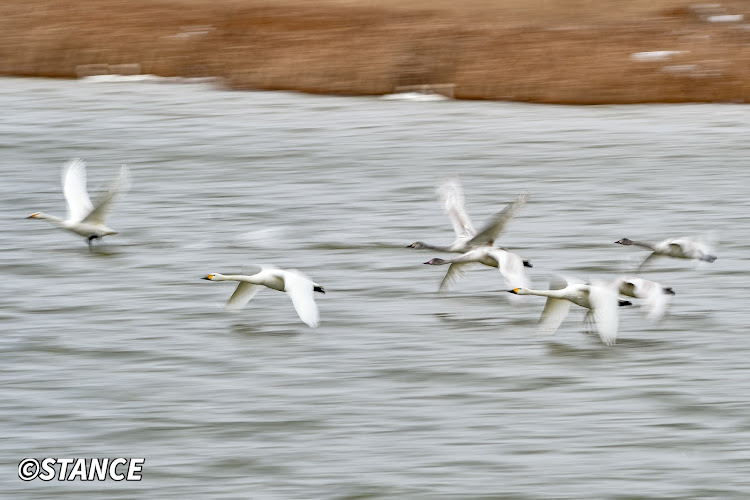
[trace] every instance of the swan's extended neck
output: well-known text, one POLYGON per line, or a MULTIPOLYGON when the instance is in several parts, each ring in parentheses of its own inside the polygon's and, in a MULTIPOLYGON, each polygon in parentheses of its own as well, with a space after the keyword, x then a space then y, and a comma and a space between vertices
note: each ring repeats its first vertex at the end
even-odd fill
POLYGON ((64 227, 65 225, 65 220, 59 217, 41 212, 36 212, 27 217, 27 219, 42 219, 47 220, 52 223, 64 227))
POLYGON ((508 290, 509 293, 513 293, 519 295, 532 295, 548 297, 557 298, 563 298, 564 294, 562 290, 538 290, 523 288, 516 288, 512 290, 508 290))
POLYGON ((637 241, 632 241, 632 245, 638 246, 649 249, 650 250, 654 250, 655 248, 653 244, 645 242, 637 241))
POLYGON ((451 247, 445 246, 435 245, 418 241, 408 246, 407 248, 427 249, 432 250, 446 252, 452 252, 451 247))
POLYGON ((249 276, 239 275, 225 275, 217 273, 211 273, 201 279, 204 279, 214 281, 241 281, 250 282, 249 276))
POLYGON ((630 240, 629 238, 624 238, 616 242, 617 243, 627 246, 639 246, 654 251, 655 247, 653 244, 646 242, 630 240))

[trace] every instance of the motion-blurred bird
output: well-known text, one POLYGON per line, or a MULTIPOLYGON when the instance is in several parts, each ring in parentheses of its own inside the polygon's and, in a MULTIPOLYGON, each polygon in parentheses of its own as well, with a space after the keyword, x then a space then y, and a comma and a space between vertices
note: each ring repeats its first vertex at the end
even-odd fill
POLYGON ((665 314, 670 302, 675 293, 671 287, 664 286, 657 282, 637 277, 620 277, 615 281, 614 285, 621 295, 645 300, 648 319, 654 321, 661 319, 665 314))
POLYGON ((598 284, 588 284, 561 279, 551 280, 550 289, 546 290, 535 290, 524 288, 515 288, 507 292, 519 295, 534 295, 548 297, 539 322, 539 329, 541 333, 554 334, 568 314, 571 304, 575 304, 588 309, 584 322, 593 322, 603 343, 607 345, 612 345, 616 342, 618 326, 618 306, 631 305, 628 301, 620 300, 616 290, 612 285, 598 284))
POLYGON ((442 265, 451 264, 439 287, 439 292, 445 292, 459 278, 465 274, 466 270, 474 264, 481 264, 499 269, 508 287, 527 287, 529 282, 523 267, 532 267, 530 263, 524 260, 516 254, 500 248, 484 245, 475 248, 454 259, 446 259, 434 258, 424 263, 428 265, 442 265))
POLYGON ((464 193, 460 180, 456 178, 451 178, 442 183, 437 190, 444 210, 451 220, 456 234, 456 240, 450 245, 446 246, 434 245, 418 241, 411 244, 406 248, 427 249, 449 252, 464 253, 476 247, 486 245, 492 246, 507 223, 517 214, 530 198, 529 194, 525 192, 521 193, 514 202, 510 203, 501 211, 494 215, 478 233, 472 223, 466 210, 464 193))
POLYGON ((314 292, 325 293, 323 287, 312 281, 298 271, 294 270, 284 270, 269 266, 255 266, 255 269, 249 269, 240 275, 225 275, 217 273, 209 274, 202 279, 214 281, 236 281, 240 282, 226 305, 227 310, 238 310, 246 305, 263 286, 269 288, 287 293, 300 319, 313 329, 319 325, 319 312, 314 299, 314 292))
POLYGON ((718 258, 711 254, 708 245, 696 239, 687 237, 669 239, 656 243, 650 243, 632 240, 628 238, 623 238, 615 242, 615 243, 627 246, 639 246, 653 251, 640 265, 639 269, 643 267, 647 262, 657 257, 662 256, 684 259, 692 259, 712 263, 718 258))
POLYGON ((126 190, 129 184, 129 171, 126 165, 122 166, 118 175, 97 201, 96 207, 92 204, 87 191, 86 165, 83 159, 75 158, 64 166, 62 175, 63 191, 68 207, 67 218, 63 219, 41 212, 35 212, 26 218, 30 218, 47 220, 61 228, 86 238, 90 247, 93 239, 100 239, 104 236, 118 234, 117 232, 106 226, 105 222, 109 211, 114 202, 122 191, 126 190))

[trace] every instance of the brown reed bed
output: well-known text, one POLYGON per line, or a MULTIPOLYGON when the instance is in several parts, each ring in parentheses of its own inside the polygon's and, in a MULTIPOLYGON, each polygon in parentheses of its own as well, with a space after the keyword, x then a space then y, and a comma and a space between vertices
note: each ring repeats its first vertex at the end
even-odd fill
POLYGON ((661 102, 742 102, 750 100, 750 3, 733 1, 716 7, 676 0, 587 1, 527 0, 416 0, 409 2, 390 0, 329 0, 322 2, 291 0, 5 0, 0 3, 0 75, 75 78, 83 68, 135 64, 141 73, 164 76, 219 77, 232 89, 279 89, 330 94, 386 94, 404 86, 451 84, 456 98, 580 104, 661 102), (670 55, 636 58, 634 53, 671 50, 670 55), (744 15, 744 18, 710 18, 715 15, 744 15))

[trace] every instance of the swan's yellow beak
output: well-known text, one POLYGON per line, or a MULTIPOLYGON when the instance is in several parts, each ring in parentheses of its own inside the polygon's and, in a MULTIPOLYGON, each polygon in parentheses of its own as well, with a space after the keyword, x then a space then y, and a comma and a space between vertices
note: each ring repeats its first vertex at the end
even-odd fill
POLYGON ((509 293, 518 294, 518 293, 520 289, 518 288, 514 288, 516 289, 508 290, 509 293))
POLYGON ((210 274, 206 276, 201 279, 209 280, 212 280, 214 276, 214 274, 210 274))
POLYGON ((37 218, 39 214, 38 212, 34 213, 33 213, 26 218, 37 218))

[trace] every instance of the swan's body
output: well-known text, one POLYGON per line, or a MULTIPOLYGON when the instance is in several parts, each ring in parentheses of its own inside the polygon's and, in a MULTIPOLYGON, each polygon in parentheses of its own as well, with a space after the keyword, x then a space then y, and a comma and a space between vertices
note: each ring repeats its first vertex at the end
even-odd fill
POLYGON ((528 279, 524 271, 524 267, 531 267, 530 263, 522 259, 517 254, 495 247, 485 245, 473 249, 454 259, 445 259, 435 258, 423 264, 432 265, 442 265, 451 264, 439 287, 440 292, 446 291, 456 280, 462 276, 471 265, 479 263, 491 267, 498 268, 509 287, 525 287, 528 283, 528 279))
POLYGON ((687 237, 669 239, 656 243, 650 243, 631 240, 628 238, 623 238, 615 242, 615 243, 627 246, 637 246, 651 250, 652 252, 641 264, 639 268, 654 258, 661 256, 684 259, 693 259, 710 263, 715 261, 717 257, 710 254, 710 250, 707 245, 695 239, 687 237))
POLYGON ((447 252, 464 253, 479 246, 487 245, 492 246, 507 223, 516 215, 529 199, 528 193, 521 193, 514 202, 507 205, 504 209, 493 216, 478 233, 472 223, 466 210, 463 189, 459 180, 456 178, 445 181, 437 190, 444 210, 451 220, 457 239, 450 245, 445 246, 429 244, 419 241, 413 243, 406 248, 427 249, 447 252))
POLYGON ((653 321, 661 319, 664 315, 670 302, 675 293, 671 287, 666 287, 658 283, 653 281, 635 277, 621 277, 615 281, 614 285, 621 295, 645 300, 647 312, 647 318, 653 321))
POLYGON ((319 322, 319 312, 314 299, 314 292, 326 293, 323 288, 295 270, 284 270, 272 267, 259 267, 248 274, 236 275, 226 275, 215 273, 210 274, 202 279, 217 281, 236 281, 240 282, 226 306, 227 310, 235 310, 240 309, 246 305, 263 286, 269 288, 287 293, 300 319, 312 328, 317 327, 319 322))
POLYGON ((593 320, 602 342, 607 345, 611 345, 616 342, 618 326, 618 305, 630 305, 629 301, 620 301, 614 287, 601 284, 592 284, 576 283, 563 280, 552 282, 550 290, 534 290, 526 288, 517 288, 507 291, 519 295, 534 295, 548 297, 540 319, 540 332, 551 334, 558 329, 563 320, 567 317, 571 304, 576 304, 589 310, 585 317, 586 321, 593 320))
POLYGON ((118 234, 116 231, 106 226, 106 218, 110 209, 120 192, 124 190, 128 184, 129 174, 127 166, 123 165, 118 176, 101 196, 95 207, 92 203, 87 192, 86 165, 83 159, 75 158, 66 164, 63 170, 63 193, 67 202, 68 210, 66 219, 41 212, 36 212, 27 217, 47 220, 61 228, 87 238, 90 246, 93 239, 100 239, 104 236, 118 234))

